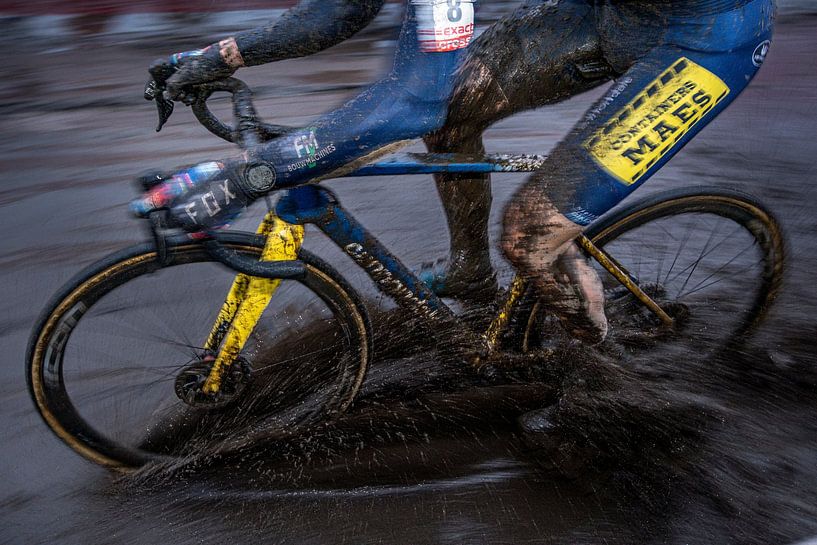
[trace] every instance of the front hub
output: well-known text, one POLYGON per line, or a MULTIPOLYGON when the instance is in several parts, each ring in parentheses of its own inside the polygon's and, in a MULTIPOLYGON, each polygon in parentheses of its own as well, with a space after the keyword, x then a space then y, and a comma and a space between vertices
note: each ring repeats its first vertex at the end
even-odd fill
POLYGON ((228 404, 238 397, 250 382, 252 377, 251 365, 244 357, 238 357, 225 372, 219 390, 214 393, 204 393, 203 388, 216 357, 208 353, 202 358, 191 363, 182 369, 175 379, 175 392, 178 398, 186 404, 196 408, 205 409, 219 408, 228 404))

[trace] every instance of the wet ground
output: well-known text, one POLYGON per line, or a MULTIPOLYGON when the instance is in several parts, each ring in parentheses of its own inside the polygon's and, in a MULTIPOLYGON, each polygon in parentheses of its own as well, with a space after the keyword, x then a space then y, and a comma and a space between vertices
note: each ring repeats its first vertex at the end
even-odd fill
MULTIPOLYGON (((631 368, 620 368, 614 358, 573 352, 570 370, 551 388, 491 387, 469 378, 425 347, 376 364, 360 401, 338 428, 318 437, 328 448, 295 448, 283 460, 276 445, 263 444, 239 457, 186 473, 160 471, 122 480, 83 461, 50 434, 35 413, 26 391, 23 370, 25 344, 30 328, 49 295, 79 268, 144 236, 124 208, 133 193, 129 180, 145 167, 171 167, 230 154, 230 148, 204 133, 186 111, 179 111, 160 135, 153 134, 154 107, 140 99, 144 68, 155 56, 199 42, 151 45, 94 38, 70 44, 36 42, 25 49, 3 37, 8 56, 0 83, 2 251, 0 255, 0 347, 4 356, 0 402, 3 460, 0 466, 0 541, 7 543, 459 543, 791 543, 817 536, 816 326, 814 183, 817 78, 814 73, 816 16, 785 15, 762 72, 740 99, 642 191, 702 183, 740 188, 757 195, 781 217, 790 239, 790 265, 784 290, 755 341, 742 352, 713 359, 678 352, 631 368), (559 448, 543 453, 521 443, 513 418, 525 409, 560 399, 559 448)), ((313 58, 250 70, 242 75, 256 90, 260 110, 277 123, 298 124, 342 101, 381 71, 391 46, 383 30, 313 58)), ((411 266, 445 253, 444 221, 429 178, 330 181, 345 204, 411 266)), ((598 93, 504 121, 488 132, 491 151, 546 152, 598 93)), ((496 211, 524 178, 504 175, 496 179, 496 211)), ((343 268, 348 262, 314 233, 307 246, 343 268)), ((366 294, 374 293, 362 274, 352 272, 349 279, 366 294)), ((247 229, 259 218, 256 211, 239 224, 247 229)))

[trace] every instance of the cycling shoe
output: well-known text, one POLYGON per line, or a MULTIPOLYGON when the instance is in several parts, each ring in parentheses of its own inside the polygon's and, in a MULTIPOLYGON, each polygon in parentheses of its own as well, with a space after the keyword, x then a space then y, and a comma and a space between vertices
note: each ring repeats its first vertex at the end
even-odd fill
POLYGON ((484 267, 468 268, 454 264, 447 260, 442 259, 434 263, 429 262, 422 264, 417 274, 420 280, 426 284, 435 294, 441 297, 447 297, 479 303, 489 303, 494 301, 498 290, 496 275, 490 267, 484 267))

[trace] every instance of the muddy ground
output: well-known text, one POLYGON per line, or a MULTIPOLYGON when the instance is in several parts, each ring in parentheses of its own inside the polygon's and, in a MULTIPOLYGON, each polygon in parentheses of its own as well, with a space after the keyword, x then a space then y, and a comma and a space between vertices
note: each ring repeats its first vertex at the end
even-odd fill
MULTIPOLYGON (((154 56, 196 45, 199 41, 93 38, 63 43, 53 40, 22 44, 9 28, 2 38, 7 55, 0 80, 0 206, 4 236, 0 258, 0 318, 2 463, 0 467, 0 540, 4 543, 308 543, 312 544, 525 543, 790 543, 817 537, 817 407, 815 245, 817 80, 815 71, 817 16, 784 14, 763 71, 738 100, 644 188, 643 192, 697 183, 741 188, 758 196, 780 216, 788 234, 790 261, 785 288, 763 329, 743 352, 703 359, 677 353, 626 369, 614 360, 574 351, 569 371, 541 391, 486 386, 469 378, 427 348, 377 362, 361 399, 337 430, 324 435, 332 450, 331 457, 290 458, 282 469, 275 445, 261 445, 237 459, 186 473, 155 471, 137 478, 118 478, 80 459, 48 432, 29 402, 23 371, 25 343, 34 320, 50 294, 80 268, 108 253, 144 238, 139 225, 126 214, 133 174, 150 167, 167 168, 230 154, 230 148, 204 132, 186 111, 177 112, 163 133, 154 135, 154 107, 140 99, 144 68, 154 56), (533 451, 521 442, 513 418, 527 407, 560 400, 558 454, 533 451), (432 389, 418 378, 433 377, 432 389)), ((385 28, 313 58, 249 70, 242 75, 256 90, 259 106, 269 120, 298 125, 338 103, 383 70, 392 44, 385 28)), ((328 183, 355 214, 411 266, 445 253, 444 221, 430 178, 336 180, 328 183)), ((488 146, 491 151, 547 152, 601 90, 507 120, 488 131, 488 146)), ((524 178, 497 176, 495 213, 524 178)), ((306 245, 343 268, 349 264, 317 234, 306 245)), ((366 294, 374 295, 366 278, 353 271, 349 279, 366 294)), ((238 224, 250 229, 259 210, 238 224)))

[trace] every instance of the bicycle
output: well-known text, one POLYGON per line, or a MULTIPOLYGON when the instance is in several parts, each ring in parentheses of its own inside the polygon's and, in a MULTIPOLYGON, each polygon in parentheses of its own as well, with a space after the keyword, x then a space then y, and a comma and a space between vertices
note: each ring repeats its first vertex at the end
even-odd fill
MULTIPOLYGON (((255 233, 221 231, 199 240, 164 228, 161 211, 150 215, 152 240, 115 253, 84 269, 56 293, 37 321, 28 345, 27 376, 30 393, 43 420, 60 439, 85 458, 110 468, 127 470, 154 461, 191 457, 203 442, 223 450, 238 449, 252 438, 236 437, 226 411, 257 420, 266 433, 290 436, 340 415, 350 406, 363 381, 372 351, 372 327, 362 299, 336 269, 302 247, 305 223, 316 226, 365 272, 375 285, 433 334, 450 342, 453 353, 474 367, 528 365, 530 354, 543 354, 553 329, 544 303, 535 299, 526 281, 517 275, 503 293, 486 329, 474 331, 352 216, 329 190, 313 184, 282 192, 255 233), (172 446, 161 443, 168 430, 175 435, 172 446), (211 304, 206 296, 227 291, 211 304), (173 287, 180 292, 175 299, 165 296, 173 287)), ((681 332, 704 342, 743 339, 760 323, 781 285, 785 260, 783 235, 776 219, 753 197, 728 189, 692 188, 663 192, 617 208, 591 225, 576 241, 598 267, 608 293, 607 309, 613 331, 631 331, 619 341, 671 342, 681 332), (651 244, 649 252, 639 252, 639 244, 651 244)), ((233 78, 200 86, 191 107, 199 122, 217 136, 246 148, 289 130, 260 121, 245 83, 233 78), (231 92, 236 128, 223 124, 206 104, 214 92, 231 92)), ((429 174, 439 172, 530 172, 545 159, 535 155, 494 155, 470 157, 453 154, 410 154, 360 167, 344 176, 429 174)), ((160 102, 160 126, 170 116, 160 102)))

